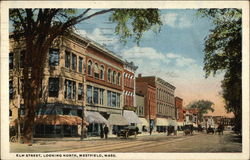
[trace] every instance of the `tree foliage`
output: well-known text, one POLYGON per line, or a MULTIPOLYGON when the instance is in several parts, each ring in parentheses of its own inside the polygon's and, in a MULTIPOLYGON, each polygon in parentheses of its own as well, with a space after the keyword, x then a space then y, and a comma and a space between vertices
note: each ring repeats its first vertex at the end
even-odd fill
POLYGON ((242 11, 239 9, 201 9, 198 11, 200 15, 210 18, 213 22, 215 27, 211 30, 209 36, 206 37, 205 42, 205 47, 204 51, 205 55, 204 62, 204 69, 207 78, 212 72, 214 76, 219 70, 225 72, 224 79, 221 86, 222 88, 222 95, 224 99, 226 104, 225 108, 226 108, 228 112, 233 112, 235 116, 236 121, 235 125, 241 129, 241 119, 242 101, 241 103, 242 89, 241 81, 242 73, 242 11))
POLYGON ((191 103, 186 107, 191 108, 197 108, 198 110, 198 116, 199 120, 201 120, 204 114, 208 113, 208 111, 210 111, 214 112, 214 108, 213 107, 214 103, 210 101, 206 100, 197 100, 199 101, 195 101, 191 103))
POLYGON ((41 90, 41 82, 43 78, 44 68, 48 54, 49 47, 51 46, 56 38, 60 36, 66 36, 72 32, 76 24, 92 18, 93 17, 107 13, 111 13, 110 21, 115 22, 117 25, 115 31, 116 34, 120 35, 121 41, 126 42, 126 38, 130 38, 134 37, 136 42, 139 43, 141 37, 144 32, 156 26, 160 27, 161 23, 158 9, 118 9, 110 8, 112 9, 95 10, 94 12, 90 12, 90 8, 79 11, 75 9, 41 9, 37 8, 33 9, 27 8, 25 9, 10 9, 10 20, 13 27, 13 33, 9 36, 17 41, 23 40, 25 44, 26 50, 24 61, 23 75, 24 79, 24 104, 26 108, 24 128, 24 138, 25 142, 31 142, 33 132, 32 132, 34 125, 34 120, 36 108, 39 104, 39 94, 41 90))

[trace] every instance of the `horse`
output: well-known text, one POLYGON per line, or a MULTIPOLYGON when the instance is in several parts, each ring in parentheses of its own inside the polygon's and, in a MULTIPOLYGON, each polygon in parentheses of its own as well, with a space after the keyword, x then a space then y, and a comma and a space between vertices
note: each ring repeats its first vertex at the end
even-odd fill
POLYGON ((223 125, 219 125, 215 132, 215 135, 217 132, 220 136, 222 134, 223 135, 224 126, 223 125))

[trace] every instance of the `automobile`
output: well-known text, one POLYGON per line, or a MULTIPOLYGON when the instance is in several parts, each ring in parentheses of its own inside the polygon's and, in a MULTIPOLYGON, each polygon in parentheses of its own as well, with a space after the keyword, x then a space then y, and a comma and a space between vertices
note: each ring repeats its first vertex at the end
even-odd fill
POLYGON ((118 137, 123 136, 124 138, 128 138, 129 136, 134 135, 136 136, 139 132, 138 131, 138 127, 134 126, 128 126, 124 127, 124 128, 119 130, 117 133, 117 135, 118 137))
POLYGON ((215 129, 211 127, 207 128, 207 134, 211 133, 214 134, 215 133, 215 129))

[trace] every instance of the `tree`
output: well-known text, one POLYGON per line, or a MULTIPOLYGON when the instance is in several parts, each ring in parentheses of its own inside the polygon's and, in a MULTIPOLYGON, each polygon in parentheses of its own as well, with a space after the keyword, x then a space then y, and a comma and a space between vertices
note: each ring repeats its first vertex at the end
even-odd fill
POLYGON ((222 89, 222 95, 225 101, 225 107, 228 112, 233 112, 235 116, 235 125, 237 130, 241 132, 242 118, 242 85, 241 81, 242 77, 242 11, 239 9, 201 9, 197 12, 203 16, 210 18, 213 22, 215 26, 214 29, 210 30, 210 34, 206 37, 205 42, 205 47, 204 51, 205 55, 204 62, 204 68, 207 78, 212 72, 214 76, 219 71, 225 72, 224 78, 221 85, 222 89))
POLYGON ((23 75, 24 79, 24 104, 26 108, 24 127, 24 142, 28 143, 32 142, 34 122, 36 108, 39 104, 39 94, 41 90, 41 82, 43 77, 44 67, 46 63, 46 59, 49 48, 57 37, 69 35, 74 29, 76 24, 92 18, 92 17, 107 13, 112 13, 109 20, 116 23, 115 33, 120 36, 120 41, 126 42, 126 39, 134 37, 135 41, 138 43, 143 33, 153 27, 161 24, 159 13, 157 9, 107 9, 99 10, 93 13, 88 12, 92 9, 88 8, 83 10, 79 14, 78 10, 72 9, 10 9, 10 20, 14 29, 10 37, 15 39, 16 41, 23 40, 25 44, 26 50, 24 61, 23 75))
POLYGON ((197 101, 192 102, 186 107, 189 108, 194 108, 198 109, 198 117, 199 121, 201 121, 204 114, 208 113, 208 111, 210 111, 214 112, 214 108, 213 107, 214 103, 210 101, 206 100, 199 100, 197 101))

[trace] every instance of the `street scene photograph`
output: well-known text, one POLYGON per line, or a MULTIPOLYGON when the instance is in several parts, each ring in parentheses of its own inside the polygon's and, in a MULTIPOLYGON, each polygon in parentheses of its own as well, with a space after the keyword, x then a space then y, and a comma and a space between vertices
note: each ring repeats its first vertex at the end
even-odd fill
POLYGON ((200 8, 159 8, 151 6, 143 7, 102 7, 98 8, 89 6, 80 8, 66 8, 12 7, 8 8, 8 39, 9 51, 6 55, 8 78, 8 111, 4 113, 8 116, 8 134, 5 138, 8 143, 9 152, 17 159, 34 158, 41 159, 65 158, 70 159, 121 158, 119 153, 223 153, 227 154, 235 153, 235 157, 230 157, 237 159, 237 154, 243 153, 244 134, 243 115, 243 90, 242 79, 244 54, 242 45, 243 23, 244 10, 240 7, 200 8))

